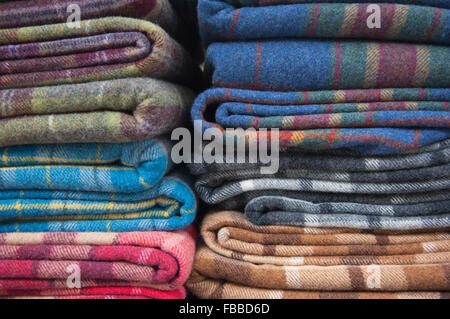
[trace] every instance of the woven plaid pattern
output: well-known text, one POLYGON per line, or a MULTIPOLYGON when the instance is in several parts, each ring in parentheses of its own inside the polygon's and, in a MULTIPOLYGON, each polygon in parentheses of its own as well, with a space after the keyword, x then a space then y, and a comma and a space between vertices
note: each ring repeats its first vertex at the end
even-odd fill
MULTIPOLYGON (((282 225, 318 227, 351 227, 361 229, 376 229, 399 230, 434 228, 450 227, 450 215, 448 211, 450 201, 423 203, 412 205, 373 205, 353 203, 339 203, 321 202, 317 204, 301 200, 292 199, 285 197, 263 196, 254 199, 247 204, 245 209, 246 215, 254 224, 263 225, 282 225)), ((334 190, 339 188, 333 185, 334 190)), ((390 193, 396 193, 395 189, 390 193)))
MULTIPOLYGON (((190 30, 186 32, 187 28, 191 22, 190 18, 193 14, 192 12, 186 13, 186 11, 178 10, 176 5, 174 9, 169 0, 123 0, 119 1, 103 0, 79 0, 75 3, 79 6, 83 20, 114 16, 136 18, 149 21, 159 25, 174 38, 184 46, 190 52, 196 52, 199 48, 198 31, 190 30), (185 20, 185 15, 189 16, 185 23, 181 22, 185 20)), ((71 13, 67 13, 67 9, 69 5, 74 4, 72 0, 30 0, 14 1, 2 0, 0 3, 0 29, 23 27, 26 26, 35 26, 66 22, 71 13)))
POLYGON ((169 291, 163 291, 150 288, 134 287, 95 287, 93 288, 71 289, 56 289, 34 290, 18 290, 0 291, 0 294, 5 292, 5 296, 0 295, 0 299, 185 299, 186 295, 185 287, 179 287, 169 291))
POLYGON ((284 40, 214 43, 208 47, 207 56, 207 67, 213 71, 212 82, 214 86, 223 87, 273 91, 284 91, 332 89, 391 88, 414 87, 421 88, 447 88, 450 84, 450 70, 446 63, 450 56, 450 47, 444 46, 432 46, 386 42, 368 42, 344 41, 340 42, 309 40, 284 40), (285 72, 290 69, 295 72, 285 72))
POLYGON ((249 7, 230 4, 222 0, 200 0, 199 5, 199 23, 203 41, 207 45, 213 42, 295 37, 304 38, 312 37, 317 38, 348 38, 390 40, 397 40, 413 42, 422 42, 450 44, 450 13, 448 9, 410 5, 388 4, 378 4, 380 9, 380 28, 368 28, 367 21, 371 13, 367 13, 370 3, 337 3, 329 4, 325 3, 293 4, 282 6, 274 6, 249 7))
POLYGON ((246 287, 271 289, 275 295, 281 298, 279 291, 308 292, 339 292, 352 291, 356 295, 360 292, 380 293, 387 292, 395 294, 409 292, 432 292, 447 291, 450 284, 447 277, 450 243, 448 229, 430 233, 424 232, 417 233, 399 232, 372 233, 342 229, 326 229, 272 226, 261 227, 255 226, 248 222, 242 214, 237 212, 218 212, 207 215, 202 224, 201 231, 204 242, 197 251, 194 264, 195 271, 198 275, 193 275, 193 283, 188 282, 188 288, 203 297, 223 296, 223 281, 246 287), (375 264, 381 275, 379 285, 375 289, 370 283, 371 269, 375 264), (214 281, 217 290, 211 291, 211 283, 202 284, 199 275, 214 281))
POLYGON ((98 231, 171 230, 187 227, 194 220, 196 209, 195 197, 187 182, 180 175, 174 174, 164 177, 172 166, 169 154, 171 145, 163 139, 132 143, 118 144, 92 144, 42 145, 19 146, 0 149, 1 158, 0 175, 0 232, 82 231, 98 231))
MULTIPOLYGON (((153 22, 159 25, 169 33, 174 36, 178 27, 178 20, 170 4, 167 0, 129 0, 121 1, 99 0, 79 0, 75 3, 79 6, 83 20, 111 16, 118 16, 143 19, 153 22)), ((26 0, 22 1, 8 1, 0 2, 0 28, 5 29, 26 26, 34 26, 66 22, 68 18, 67 7, 74 3, 69 0, 26 0)))
MULTIPOLYGON (((251 6, 267 6, 283 4, 309 3, 316 3, 318 0, 220 0, 227 3, 232 4, 236 7, 251 6)), ((446 0, 395 0, 395 3, 431 6, 446 8, 450 8, 450 3, 446 0)), ((354 0, 339 0, 339 2, 344 3, 354 3, 354 0)), ((337 2, 336 0, 322 0, 321 3, 330 3, 337 2)), ((378 0, 377 3, 389 3, 394 0, 378 0)), ((371 3, 374 1, 364 0, 358 0, 358 3, 371 3)))
MULTIPOLYGON (((310 150, 325 150, 346 148, 368 154, 383 154, 403 152, 442 140, 450 138, 448 103, 450 96, 450 89, 390 89, 284 92, 263 92, 237 89, 215 88, 206 91, 197 97, 191 111, 192 120, 201 120, 203 130, 213 127, 218 128, 226 136, 225 127, 240 127, 247 123, 249 127, 280 127, 279 142, 281 147, 292 147, 310 150), (420 111, 420 106, 428 106, 439 111, 420 111), (204 114, 210 114, 216 110, 215 122, 204 114), (395 113, 394 108, 402 110, 395 113), (300 115, 306 112, 309 116, 300 115), (390 111, 381 111, 386 108, 390 111)), ((244 136, 237 135, 241 138, 258 140, 270 136, 270 132, 259 131, 254 134, 244 132, 244 136)))
POLYGON ((148 78, 131 78, 115 80, 19 89, 0 89, 0 146, 52 143, 111 142, 127 142, 146 139, 169 132, 185 122, 195 94, 188 89, 165 82, 148 78))
POLYGON ((150 77, 191 84, 195 83, 199 76, 197 67, 187 52, 162 29, 153 23, 141 20, 117 17, 80 21, 80 28, 71 28, 65 23, 0 30, 0 53, 4 60, 0 62, 0 88, 26 87, 70 83, 75 83, 132 77, 150 77))
POLYGON ((405 228, 431 228, 448 226, 450 221, 448 216, 449 180, 449 140, 409 153, 395 156, 361 157, 345 154, 335 154, 284 152, 280 153, 278 172, 269 176, 261 173, 262 163, 226 163, 225 156, 222 164, 189 164, 190 171, 197 176, 195 188, 201 199, 207 203, 226 209, 245 209, 252 222, 259 224, 280 224, 343 227, 400 229, 405 228), (276 196, 268 198, 259 198, 262 196, 276 196), (279 196, 291 198, 285 200, 279 196))
MULTIPOLYGON (((192 228, 185 230, 173 232, 90 233, 5 233, 0 235, 0 295, 46 295, 52 291, 75 295, 112 295, 114 291, 121 294, 138 295, 159 294, 158 292, 146 289, 171 290, 181 287, 187 279, 191 271, 195 249, 195 235, 192 228), (70 290, 66 283, 68 276, 67 268, 72 265, 79 266, 81 290, 70 290), (139 286, 134 292, 129 288, 139 286)), ((176 294, 183 292, 178 290, 176 294)))

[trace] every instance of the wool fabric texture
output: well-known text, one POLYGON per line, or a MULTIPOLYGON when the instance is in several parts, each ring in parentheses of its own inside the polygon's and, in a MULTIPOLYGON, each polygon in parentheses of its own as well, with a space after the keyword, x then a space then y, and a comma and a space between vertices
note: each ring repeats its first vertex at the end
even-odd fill
POLYGON ((189 168, 196 177, 195 188, 201 199, 207 203, 226 209, 244 209, 252 222, 259 224, 276 223, 282 224, 339 227, 348 227, 370 229, 407 229, 448 227, 450 223, 448 212, 449 184, 449 139, 415 152, 393 156, 383 156, 373 157, 339 154, 284 152, 280 153, 278 171, 272 175, 263 174, 260 169, 266 165, 260 162, 252 164, 246 159, 245 163, 226 163, 226 157, 221 164, 190 164, 189 168))
POLYGON ((146 139, 168 133, 174 128, 182 125, 185 121, 194 98, 194 93, 186 88, 163 81, 147 78, 130 78, 116 80, 16 89, 0 89, 0 146, 50 143, 113 142, 127 142, 146 139))
POLYGON ((194 273, 186 286, 196 295, 206 298, 229 298, 236 295, 242 298, 253 298, 261 296, 276 298, 303 297, 311 296, 322 297, 320 293, 325 292, 328 296, 355 297, 361 298, 370 296, 413 297, 428 296, 441 297, 440 292, 449 291, 449 283, 447 279, 450 243, 448 229, 444 229, 434 232, 364 232, 359 230, 270 226, 254 226, 239 212, 225 211, 207 214, 201 226, 201 233, 204 240, 197 251, 194 264, 194 273), (380 272, 381 277, 378 288, 372 287, 370 281, 371 267, 375 265, 380 272), (250 294, 256 290, 257 295, 250 294))
POLYGON ((207 67, 212 73, 212 85, 221 87, 274 91, 318 90, 376 88, 448 88, 450 84, 450 69, 447 64, 450 56, 450 46, 434 46, 389 42, 323 41, 303 39, 280 39, 278 40, 214 43, 209 46, 207 52, 207 67))
MULTIPOLYGON (((115 16, 118 17, 124 17, 135 18, 149 21, 159 25, 162 28, 191 52, 198 49, 198 32, 186 32, 187 24, 183 23, 183 16, 184 12, 176 12, 169 0, 129 0, 121 1, 99 0, 81 0, 76 3, 80 9, 81 15, 83 20, 115 16)), ((56 1, 50 0, 24 0, 20 1, 4 1, 0 2, 0 29, 23 27, 24 26, 36 26, 67 22, 72 13, 67 11, 74 3, 69 0, 60 0, 56 1)))
POLYGON ((166 139, 156 139, 139 142, 118 144, 52 144, 17 146, 0 149, 1 158, 0 171, 0 232, 40 232, 47 231, 78 232, 101 231, 124 232, 128 231, 171 230, 185 228, 193 222, 196 211, 196 200, 188 180, 177 172, 167 175, 173 166, 170 156, 170 145, 166 139))
POLYGON ((66 23, 6 29, 0 30, 0 53, 3 59, 0 63, 0 88, 30 87, 69 83, 77 83, 131 77, 149 77, 189 84, 199 79, 199 70, 185 49, 168 35, 165 31, 149 21, 118 17, 109 17, 82 21, 79 28, 72 28, 66 23))
MULTIPOLYGON (((221 0, 227 3, 232 4, 236 7, 241 7, 250 6, 254 7, 263 6, 282 5, 286 4, 307 3, 316 3, 318 0, 221 0)), ((427 6, 431 6, 445 8, 450 8, 450 3, 446 0, 395 0, 395 3, 402 4, 407 4, 427 6)), ((333 3, 337 2, 342 3, 354 3, 354 0, 322 0, 321 3, 333 3)), ((378 0, 377 3, 390 3, 394 2, 394 0, 378 0)), ((357 3, 373 3, 373 1, 367 0, 358 0, 357 3)))
POLYGON ((368 154, 387 154, 403 152, 450 138, 448 104, 450 100, 450 92, 449 88, 437 89, 417 89, 413 88, 317 91, 279 92, 216 88, 204 92, 197 97, 191 111, 192 121, 201 121, 201 129, 217 128, 226 139, 229 135, 239 138, 263 140, 267 140, 271 135, 270 131, 244 132, 226 132, 226 128, 280 128, 279 135, 280 147, 310 150, 321 150, 348 149, 368 154))
POLYGON ((190 229, 171 232, 138 232, 116 233, 6 233, 0 234, 0 295, 15 296, 62 296, 72 295, 80 297, 118 295, 153 298, 177 296, 184 297, 183 285, 191 272, 195 247, 195 233, 190 229), (77 266, 80 271, 80 289, 71 291, 67 285, 67 268, 77 266))
POLYGON ((388 40, 450 44, 450 10, 429 6, 403 5, 392 3, 377 3, 380 13, 380 28, 369 28, 368 24, 369 18, 373 12, 369 3, 308 3, 293 3, 284 5, 270 6, 264 2, 257 6, 248 6, 244 3, 233 2, 229 3, 223 0, 199 0, 199 24, 203 42, 207 45, 213 42, 254 40, 276 38, 346 38, 388 40))

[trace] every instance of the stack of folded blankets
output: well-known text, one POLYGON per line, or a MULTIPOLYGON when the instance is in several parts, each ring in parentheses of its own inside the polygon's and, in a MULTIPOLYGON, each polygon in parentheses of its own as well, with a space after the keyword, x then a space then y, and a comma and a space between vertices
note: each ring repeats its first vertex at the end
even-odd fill
POLYGON ((201 121, 203 130, 215 127, 225 140, 266 141, 271 128, 279 128, 279 171, 271 175, 263 174, 264 162, 226 163, 194 164, 189 167, 198 178, 195 187, 202 200, 212 205, 212 212, 206 215, 201 226, 201 242, 194 261, 194 271, 186 286, 201 298, 448 298, 450 289, 450 69, 450 2, 446 0, 400 0, 371 2, 367 1, 257 0, 200 0, 198 9, 200 32, 207 49, 207 68, 211 74, 213 87, 197 97, 191 112, 192 119, 201 121), (225 128, 257 129, 231 132, 225 128))
POLYGON ((14 298, 185 298, 184 284, 191 272, 195 249, 196 235, 191 225, 196 213, 196 200, 187 178, 175 170, 170 155, 171 145, 166 135, 175 127, 183 125, 195 96, 192 90, 199 83, 200 71, 191 54, 195 49, 189 35, 168 0, 127 0, 123 1, 81 0, 76 2, 81 14, 81 21, 67 23, 72 0, 26 0, 0 2, 0 296, 14 298))

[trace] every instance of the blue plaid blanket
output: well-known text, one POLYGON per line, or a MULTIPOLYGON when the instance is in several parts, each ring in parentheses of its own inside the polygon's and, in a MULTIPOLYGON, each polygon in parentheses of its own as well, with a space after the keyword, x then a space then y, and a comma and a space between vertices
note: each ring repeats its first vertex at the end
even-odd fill
POLYGON ((194 220, 196 209, 196 199, 186 178, 176 173, 169 173, 173 166, 170 157, 171 144, 163 138, 138 142, 117 144, 92 144, 34 145, 0 148, 0 232, 87 231, 110 231, 115 232, 157 230, 172 230, 186 227, 194 220))

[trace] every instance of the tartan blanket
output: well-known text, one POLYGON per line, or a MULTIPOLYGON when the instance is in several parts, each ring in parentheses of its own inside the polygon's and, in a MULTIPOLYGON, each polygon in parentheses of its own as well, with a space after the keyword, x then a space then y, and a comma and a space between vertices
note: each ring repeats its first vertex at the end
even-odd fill
POLYGON ((191 119, 202 121, 202 129, 217 128, 223 133, 225 140, 231 133, 248 140, 255 137, 259 140, 271 135, 263 131, 238 133, 226 132, 226 128, 279 128, 279 142, 281 147, 311 150, 329 150, 345 148, 368 154, 386 154, 403 152, 443 140, 450 137, 448 103, 450 99, 450 92, 449 88, 435 89, 406 88, 388 89, 345 90, 282 92, 273 92, 220 88, 214 88, 206 91, 198 96, 191 110, 191 119))
POLYGON ((388 42, 326 41, 303 39, 281 39, 277 40, 213 43, 208 47, 206 68, 212 75, 212 85, 219 87, 272 91, 286 91, 309 90, 379 88, 448 88, 450 84, 450 69, 447 65, 450 55, 450 46, 436 46, 388 42))
POLYGON ((279 158, 279 169, 275 174, 267 175, 261 173, 262 163, 251 163, 248 159, 243 163, 227 163, 225 157, 222 163, 206 164, 189 164, 190 171, 196 176, 195 189, 204 202, 219 208, 244 210, 251 221, 257 224, 283 224, 320 227, 348 227, 370 229, 408 229, 445 227, 450 226, 449 203, 449 179, 450 139, 415 152, 392 156, 365 157, 339 153, 313 153, 281 152, 279 158))
POLYGON ((26 26, 36 26, 66 22, 71 14, 67 12, 69 5, 77 4, 80 9, 82 20, 116 16, 143 19, 157 24, 178 41, 191 52, 195 49, 198 49, 196 44, 193 40, 194 32, 186 32, 186 24, 182 24, 183 16, 183 12, 176 12, 169 0, 127 0, 121 1, 99 0, 79 0, 75 3, 70 0, 30 0, 14 1, 2 0, 0 3, 0 29, 14 28, 26 26))
MULTIPOLYGON (((246 6, 253 7, 262 6, 266 6, 302 3, 316 3, 318 0, 221 0, 227 3, 232 4, 236 7, 241 7, 246 6)), ((444 8, 450 8, 450 3, 446 0, 395 0, 395 3, 402 4, 410 4, 417 5, 432 6, 444 8)), ((343 3, 354 3, 354 0, 322 0, 321 3, 332 3, 336 2, 343 3)), ((394 0, 377 0, 376 3, 392 3, 394 0)), ((373 3, 373 1, 369 0, 358 0, 357 3, 373 3)))
POLYGON ((0 88, 28 87, 70 83, 75 83, 96 81, 130 77, 150 77, 193 85, 200 79, 198 67, 183 47, 174 40, 160 27, 148 21, 119 17, 109 17, 82 21, 79 28, 72 28, 66 23, 5 29, 0 29, 0 53, 2 57, 0 64, 0 88))
POLYGON ((195 96, 193 92, 186 88, 163 81, 149 78, 128 78, 115 80, 17 89, 4 89, 0 91, 0 146, 51 143, 126 142, 146 139, 168 133, 174 128, 180 126, 185 122, 195 96))
POLYGON ((0 296, 66 297, 73 296, 80 298, 115 296, 157 298, 182 298, 186 295, 183 286, 191 271, 195 250, 195 233, 193 228, 171 232, 137 232, 115 233, 6 233, 0 234, 0 296), (75 290, 67 284, 77 284, 74 278, 68 278, 72 274, 78 275, 79 285, 75 290), (79 270, 78 274, 74 269, 79 270))
POLYGON ((43 232, 47 231, 76 232, 103 231, 119 232, 157 230, 171 230, 185 228, 193 222, 196 211, 196 200, 188 180, 176 172, 167 175, 173 166, 170 157, 170 144, 164 138, 139 142, 118 144, 51 144, 20 146, 0 148, 0 232, 43 232))
POLYGON ((338 1, 331 3, 298 3, 294 1, 283 1, 283 5, 271 6, 272 2, 261 1, 257 4, 245 2, 220 0, 199 0, 199 24, 203 42, 208 45, 214 42, 254 40, 276 38, 346 38, 388 40, 450 44, 450 13, 448 9, 434 7, 427 3, 428 6, 406 5, 391 3, 378 3, 380 10, 380 28, 369 28, 367 23, 371 11, 367 12, 370 3, 345 3, 350 1, 338 1))
POLYGON ((430 232, 366 232, 342 228, 336 229, 271 226, 254 226, 240 212, 222 211, 206 215, 201 227, 201 234, 204 241, 197 250, 194 263, 194 272, 187 284, 187 288, 199 297, 206 298, 294 298, 317 297, 321 298, 346 297, 355 298, 376 297, 381 298, 404 297, 416 298, 435 297, 443 297, 450 288, 446 275, 449 269, 450 245, 450 235, 447 228, 430 232), (373 282, 373 268, 376 267, 379 277, 373 282))

